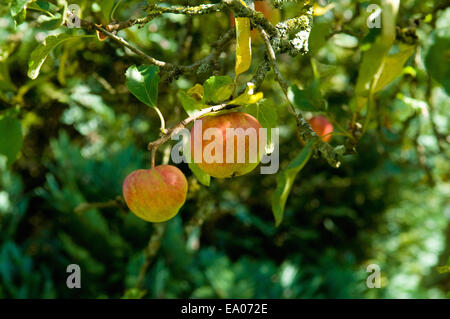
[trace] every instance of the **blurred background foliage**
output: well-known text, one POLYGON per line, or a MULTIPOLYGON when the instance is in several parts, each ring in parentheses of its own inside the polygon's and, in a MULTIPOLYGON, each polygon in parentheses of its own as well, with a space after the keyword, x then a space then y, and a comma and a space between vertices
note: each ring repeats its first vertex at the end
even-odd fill
MULTIPOLYGON (((0 132, 3 149, 0 156, 0 298, 173 298, 444 298, 450 290, 450 277, 443 266, 450 265, 449 87, 450 11, 448 1, 420 0, 402 0, 398 21, 399 43, 408 31, 416 35, 416 50, 397 79, 376 96, 375 114, 354 155, 345 156, 339 169, 332 168, 321 158, 312 158, 297 178, 287 203, 284 220, 278 228, 274 227, 270 198, 276 186, 276 175, 260 175, 257 170, 246 176, 224 180, 213 179, 209 188, 200 185, 185 164, 177 165, 188 177, 190 187, 187 201, 177 217, 168 222, 162 245, 145 278, 141 290, 134 289, 153 225, 139 219, 120 205, 79 210, 80 204, 109 202, 121 195, 122 180, 133 170, 150 166, 146 144, 159 136, 159 119, 154 111, 138 101, 125 87, 125 70, 132 64, 142 65, 140 58, 109 40, 101 42, 95 37, 66 42, 51 52, 36 80, 27 78, 28 60, 31 52, 47 35, 68 32, 64 25, 50 31, 42 12, 29 9, 20 24, 13 20, 10 7, 20 1, 10 0, 0 4, 0 117, 4 127, 0 132), (82 289, 66 288, 66 266, 73 263, 81 265, 82 289), (382 286, 379 290, 366 288, 367 265, 375 263, 381 267, 382 286), (208 216, 200 227, 190 222, 197 215, 208 216), (21 149, 15 161, 14 147, 21 149)), ((315 19, 308 54, 293 58, 286 54, 278 57, 281 71, 289 81, 302 87, 310 85, 314 78, 311 59, 317 67, 322 93, 328 104, 327 116, 346 128, 352 116, 352 101, 361 55, 373 37, 366 25, 368 6, 376 1, 338 0, 333 9, 315 19)), ((118 33, 151 55, 173 63, 187 65, 207 55, 213 43, 230 27, 229 11, 197 17, 168 14, 154 19, 142 28, 135 26, 118 33)), ((270 72, 261 89, 277 110, 280 133, 280 165, 283 169, 302 147, 296 136, 294 119, 287 111, 285 98, 270 72)), ((176 93, 206 79, 190 75, 159 83, 159 105, 169 127, 186 117, 176 93)), ((104 9, 112 1, 48 1, 60 7, 74 2, 82 8, 82 18, 105 23, 104 9)), ((142 16, 146 1, 122 1, 114 14, 117 21, 142 16)), ((216 75, 234 75, 234 45, 221 55, 216 75)), ((264 44, 255 34, 252 68, 242 76, 242 83, 250 79, 264 53, 264 44)), ((285 0, 284 6, 275 13, 282 20, 294 16, 299 3, 285 0)), ((164 1, 168 4, 196 5, 205 1, 164 1)), ((331 144, 343 144, 343 137, 335 134, 331 144)), ((163 147, 158 154, 158 162, 168 153, 163 147)))

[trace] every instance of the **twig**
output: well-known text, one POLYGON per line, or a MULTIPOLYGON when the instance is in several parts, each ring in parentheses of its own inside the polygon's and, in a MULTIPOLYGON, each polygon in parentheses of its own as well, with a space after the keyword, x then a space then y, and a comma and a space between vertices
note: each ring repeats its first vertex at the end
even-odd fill
POLYGON ((74 210, 74 212, 79 214, 89 210, 91 209, 112 208, 117 208, 124 209, 125 207, 123 200, 121 196, 117 196, 115 199, 104 202, 84 203, 79 204, 74 210))
POLYGON ((199 111, 183 120, 174 126, 166 130, 166 132, 158 139, 154 141, 149 143, 147 147, 148 150, 154 152, 158 147, 166 142, 170 139, 172 135, 176 133, 198 118, 212 112, 217 112, 222 110, 231 109, 238 107, 240 105, 228 104, 224 103, 199 110, 199 111))
POLYGON ((80 22, 80 26, 88 30, 96 30, 106 35, 121 45, 127 48, 148 62, 159 67, 160 69, 171 72, 176 76, 186 73, 191 73, 198 72, 201 70, 205 70, 199 73, 203 73, 208 71, 208 66, 213 64, 214 61, 218 59, 219 55, 223 51, 225 46, 234 38, 235 28, 231 29, 224 34, 217 42, 211 45, 213 48, 210 54, 204 58, 190 65, 185 66, 173 64, 159 60, 147 54, 141 50, 115 34, 115 33, 108 30, 102 26, 89 21, 78 18, 72 12, 68 12, 68 15, 79 20, 80 22))

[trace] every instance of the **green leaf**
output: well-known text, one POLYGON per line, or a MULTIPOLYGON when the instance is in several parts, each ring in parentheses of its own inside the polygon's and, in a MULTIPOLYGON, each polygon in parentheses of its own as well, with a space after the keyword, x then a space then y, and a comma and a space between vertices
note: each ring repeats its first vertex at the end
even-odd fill
POLYGON ((228 76, 212 76, 204 82, 204 100, 205 104, 213 102, 211 103, 217 104, 224 101, 229 99, 233 92, 234 87, 232 78, 228 76))
POLYGON ((35 1, 37 2, 32 2, 27 5, 27 8, 30 9, 41 11, 43 11, 53 13, 58 11, 58 7, 55 5, 47 1, 35 1))
POLYGON ((54 15, 56 16, 51 17, 46 15, 41 15, 37 20, 40 25, 43 29, 50 30, 52 30, 58 28, 62 23, 63 19, 63 15, 62 15, 58 13, 54 15))
POLYGON ((398 76, 402 73, 403 67, 406 62, 414 51, 414 46, 408 46, 396 54, 390 55, 385 57, 382 64, 381 71, 377 77, 376 82, 374 86, 373 93, 377 92, 381 90, 398 76))
POLYGON ((22 146, 23 139, 22 134, 22 129, 20 121, 16 118, 12 116, 6 116, 0 119, 0 153, 6 156, 8 161, 7 164, 9 167, 14 162, 22 146))
MULTIPOLYGON (((368 95, 375 76, 379 72, 385 58, 394 43, 396 33, 395 28, 399 4, 399 0, 384 0, 382 3, 382 27, 381 34, 366 52, 364 52, 361 64, 359 69, 357 83, 356 82, 355 92, 358 97, 367 97, 368 95)), ((365 99, 358 99, 359 103, 358 108, 361 108, 365 99)))
POLYGON ((278 114, 275 106, 272 100, 264 99, 255 104, 252 104, 246 107, 246 112, 253 116, 258 120, 262 127, 267 129, 267 144, 270 150, 272 148, 271 133, 270 129, 277 127, 278 118, 278 114))
POLYGON ((450 31, 447 29, 441 29, 433 32, 431 39, 431 44, 428 49, 425 58, 425 65, 427 70, 433 78, 435 80, 443 86, 449 96, 450 94, 450 31))
POLYGON ((100 3, 101 9, 103 16, 104 21, 105 23, 109 23, 110 21, 110 17, 112 10, 114 6, 114 0, 101 0, 100 3))
POLYGON ((312 85, 303 90, 299 89, 296 85, 290 85, 288 92, 288 98, 295 106, 301 110, 306 111, 321 111, 326 109, 326 102, 323 98, 320 89, 320 85, 317 79, 313 81, 312 85))
POLYGON ((128 289, 127 289, 122 299, 142 299, 145 295, 147 292, 144 290, 143 290, 136 288, 130 288, 128 289))
POLYGON ((39 75, 40 70, 48 55, 54 48, 65 41, 73 39, 79 37, 84 37, 79 35, 71 35, 62 33, 57 35, 50 35, 45 39, 43 43, 39 44, 32 52, 28 65, 29 67, 28 72, 28 76, 32 79, 36 79, 39 75))
POLYGON ((179 90, 177 94, 178 98, 179 98, 184 109, 188 115, 192 115, 199 110, 206 107, 202 102, 203 98, 203 85, 197 84, 189 90, 179 90))
POLYGON ((184 153, 190 169, 199 182, 203 185, 209 187, 210 185, 211 176, 205 173, 204 171, 200 169, 196 163, 192 160, 190 152, 190 144, 189 142, 185 144, 184 149, 184 153))
POLYGON ((5 62, 0 62, 0 91, 4 90, 8 90, 15 91, 17 90, 16 86, 12 83, 9 72, 8 68, 8 64, 5 62))
POLYGON ((158 85, 160 81, 159 70, 158 66, 150 65, 142 65, 138 67, 134 65, 127 69, 126 74, 126 84, 131 93, 137 97, 140 101, 146 104, 151 107, 157 107, 158 89, 158 85))
POLYGON ((26 15, 26 7, 28 3, 32 1, 33 0, 12 0, 10 10, 11 15, 15 21, 17 25, 25 21, 26 15))
POLYGON ((309 159, 311 155, 313 142, 309 142, 300 153, 299 155, 290 162, 286 169, 278 173, 277 178, 277 187, 272 197, 272 210, 274 215, 275 221, 275 225, 279 226, 283 219, 285 206, 288 197, 290 193, 295 179, 297 175, 300 171, 305 165, 309 159))
POLYGON ((327 37, 330 32, 330 24, 328 23, 314 23, 313 27, 312 27, 308 43, 311 56, 315 56, 321 48, 325 45, 327 41, 327 37))

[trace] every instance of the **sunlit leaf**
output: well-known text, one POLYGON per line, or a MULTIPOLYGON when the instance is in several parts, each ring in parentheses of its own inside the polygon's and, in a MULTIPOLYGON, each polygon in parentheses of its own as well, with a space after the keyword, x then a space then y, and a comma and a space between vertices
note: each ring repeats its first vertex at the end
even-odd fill
POLYGON ((33 51, 29 60, 28 67, 29 67, 28 72, 28 76, 32 79, 36 79, 39 75, 40 70, 47 57, 51 50, 52 50, 57 46, 65 41, 77 38, 78 37, 82 37, 84 36, 66 34, 62 33, 57 35, 50 35, 45 39, 43 43, 39 44, 33 51))
POLYGON ((251 41, 250 22, 250 18, 240 17, 235 18, 236 32, 236 60, 235 71, 236 77, 240 74, 246 71, 250 68, 252 56, 251 55, 251 41))
POLYGON ((252 83, 248 83, 248 85, 244 93, 243 93, 236 98, 229 102, 228 104, 239 105, 247 105, 256 103, 264 97, 263 93, 261 92, 254 93, 254 84, 252 83))
POLYGON ((159 70, 158 66, 150 65, 142 65, 137 67, 134 65, 127 69, 126 74, 126 84, 131 93, 137 97, 140 101, 151 107, 157 107, 158 91, 158 85, 160 81, 159 70))
POLYGON ((189 90, 179 90, 177 94, 178 97, 184 109, 188 115, 192 115, 199 110, 200 110, 206 106, 202 103, 202 98, 198 99, 199 95, 195 92, 191 91, 191 89, 189 90))
POLYGON ((290 193, 295 179, 297 175, 300 171, 305 165, 308 161, 311 155, 313 142, 309 142, 303 149, 298 156, 291 161, 284 171, 280 171, 277 175, 277 187, 275 191, 272 196, 272 209, 275 220, 275 225, 279 226, 283 219, 285 206, 288 197, 290 193))
POLYGON ((326 7, 321 7, 318 3, 314 3, 313 10, 314 17, 315 16, 319 16, 323 15, 335 7, 335 3, 331 3, 325 6, 326 7))
POLYGON ((383 0, 382 15, 382 28, 381 35, 377 37, 375 41, 366 52, 364 52, 358 75, 357 84, 356 82, 355 92, 357 96, 357 107, 360 109, 365 103, 376 74, 379 72, 385 58, 392 46, 394 42, 396 34, 395 27, 399 4, 399 0, 383 0))
POLYGON ((386 56, 383 60, 381 68, 381 72, 377 75, 376 82, 374 86, 373 93, 377 92, 381 90, 388 84, 393 81, 396 77, 402 73, 403 67, 406 62, 414 51, 414 46, 408 46, 401 51, 395 54, 386 56))
POLYGON ((25 20, 26 14, 26 10, 27 4, 31 2, 33 0, 12 0, 10 9, 11 15, 15 21, 16 25, 21 23, 25 20))

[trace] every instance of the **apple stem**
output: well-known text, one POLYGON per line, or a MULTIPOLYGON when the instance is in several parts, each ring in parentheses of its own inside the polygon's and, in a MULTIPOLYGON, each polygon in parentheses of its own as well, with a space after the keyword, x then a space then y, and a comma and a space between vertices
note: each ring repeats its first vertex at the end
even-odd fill
POLYGON ((153 169, 155 166, 155 159, 156 155, 157 147, 153 147, 155 148, 152 148, 151 155, 151 168, 153 169))

